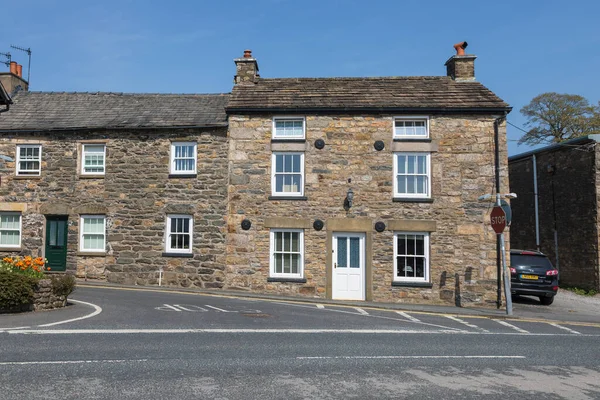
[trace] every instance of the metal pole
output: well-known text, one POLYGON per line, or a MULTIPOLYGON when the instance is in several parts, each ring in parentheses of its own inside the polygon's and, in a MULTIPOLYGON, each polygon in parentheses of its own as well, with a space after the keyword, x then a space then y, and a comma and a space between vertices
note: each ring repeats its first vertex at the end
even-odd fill
POLYGON ((511 277, 510 272, 506 264, 506 259, 504 239, 504 234, 499 234, 501 244, 502 260, 504 275, 504 287, 506 302, 506 311, 508 316, 513 315, 512 307, 512 303, 510 281, 511 277))
MULTIPOLYGON (((501 207, 500 196, 500 171, 499 148, 499 133, 498 124, 499 118, 494 120, 494 136, 495 158, 495 166, 496 200, 496 205, 501 207)), ((502 302, 501 295, 502 290, 501 281, 501 249, 502 245, 500 235, 497 235, 496 247, 497 279, 497 310, 501 307, 502 302)))

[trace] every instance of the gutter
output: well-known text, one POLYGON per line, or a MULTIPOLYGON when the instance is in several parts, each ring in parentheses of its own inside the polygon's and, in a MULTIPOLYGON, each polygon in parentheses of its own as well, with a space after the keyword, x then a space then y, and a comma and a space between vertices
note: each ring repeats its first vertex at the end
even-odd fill
POLYGON ((488 108, 482 107, 446 108, 433 107, 425 108, 403 107, 329 107, 325 108, 321 107, 303 107, 299 108, 283 107, 262 108, 242 107, 225 107, 226 114, 255 113, 284 113, 288 114, 311 113, 319 114, 323 113, 401 113, 411 112, 412 113, 421 113, 425 112, 429 113, 452 114, 476 113, 487 114, 508 114, 512 109, 512 107, 492 107, 488 108))
POLYGON ((546 146, 541 148, 515 155, 508 158, 508 162, 516 161, 530 157, 530 156, 547 152, 555 151, 565 146, 576 145, 582 143, 589 142, 594 141, 592 142, 600 143, 600 134, 591 134, 584 136, 580 137, 563 142, 546 146))
POLYGON ((114 130, 119 131, 125 130, 129 131, 134 130, 152 130, 175 129, 194 129, 217 128, 227 127, 228 123, 224 122, 224 123, 204 125, 184 126, 173 126, 151 127, 131 127, 115 126, 83 127, 68 127, 56 128, 34 129, 23 128, 17 129, 0 129, 0 133, 21 133, 28 132, 26 133, 51 132, 69 132, 85 130, 102 131, 114 130))

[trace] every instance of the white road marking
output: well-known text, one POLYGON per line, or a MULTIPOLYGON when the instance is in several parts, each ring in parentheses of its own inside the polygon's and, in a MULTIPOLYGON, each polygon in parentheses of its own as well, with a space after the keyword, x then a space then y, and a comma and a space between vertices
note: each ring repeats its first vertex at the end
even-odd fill
POLYGON ((34 329, 14 331, 8 331, 9 334, 40 334, 44 335, 61 334, 141 334, 145 333, 152 334, 196 333, 281 333, 314 334, 324 333, 353 334, 395 334, 418 333, 450 333, 450 331, 435 331, 413 330, 371 329, 242 329, 222 329, 218 328, 210 329, 183 328, 181 329, 73 329, 51 330, 34 330, 34 329))
POLYGON ((438 356, 301 356, 295 358, 297 359, 525 359, 525 356, 443 356, 438 356))
POLYGON ((194 305, 187 305, 174 304, 173 306, 178 308, 182 310, 182 311, 193 312, 208 312, 208 310, 202 307, 194 305))
POLYGON ((149 361, 146 359, 126 360, 76 360, 54 361, 36 361, 14 362, 0 362, 0 365, 37 365, 60 364, 80 364, 103 363, 114 363, 137 362, 142 362, 149 361))
POLYGON ((320 309, 324 309, 325 308, 324 305, 320 304, 316 304, 316 307, 320 309))
POLYGON ((369 313, 363 309, 362 308, 355 307, 353 308, 361 314, 364 315, 369 315, 369 313))
POLYGON ((176 307, 172 306, 168 304, 163 304, 163 306, 161 307, 155 307, 156 310, 165 311, 173 311, 182 312, 182 310, 176 307))
POLYGON ((475 325, 469 323, 456 317, 452 316, 446 315, 446 318, 450 319, 457 322, 465 325, 472 328, 479 330, 483 332, 490 332, 487 330, 482 328, 475 325))
POLYGON ((406 313, 401 311, 396 311, 396 313, 409 320, 413 322, 421 322, 420 320, 414 317, 413 317, 406 313))
MULTIPOLYGON (((222 329, 218 328, 210 329, 205 329, 183 328, 181 329, 55 329, 34 329, 14 330, 3 332, 10 335, 21 334, 58 335, 83 334, 173 334, 206 333, 210 334, 219 333, 225 334, 229 333, 234 334, 268 334, 273 333, 277 334, 281 333, 290 334, 320 334, 324 333, 343 334, 454 334, 477 335, 517 335, 540 336, 559 336, 574 337, 571 333, 560 334, 546 333, 528 333, 526 334, 518 332, 492 332, 488 333, 467 331, 463 330, 410 330, 406 329, 402 330, 384 329, 234 329, 222 329)), ((577 337, 600 337, 600 334, 582 334, 577 337)))
POLYGON ((551 325, 558 328, 562 329, 571 333, 581 335, 581 333, 572 329, 565 327, 555 323, 548 323, 551 325))
POLYGON ((221 312, 227 313, 234 312, 232 313, 237 313, 237 311, 228 311, 223 309, 208 305, 205 305, 205 306, 218 311, 221 312))
POLYGON ((529 334, 530 332, 526 330, 520 328, 509 323, 505 321, 499 320, 493 320, 500 324, 508 327, 517 331, 521 333, 529 334))
POLYGON ((23 327, 4 328, 0 328, 0 332, 2 332, 12 330, 17 330, 28 329, 31 327, 27 326, 23 326, 23 327))
POLYGON ((93 317, 101 313, 102 312, 102 308, 94 304, 82 301, 71 299, 68 300, 77 303, 86 305, 94 308, 96 310, 95 311, 85 316, 71 319, 57 322, 39 325, 37 326, 42 327, 48 327, 63 324, 81 320, 93 317))

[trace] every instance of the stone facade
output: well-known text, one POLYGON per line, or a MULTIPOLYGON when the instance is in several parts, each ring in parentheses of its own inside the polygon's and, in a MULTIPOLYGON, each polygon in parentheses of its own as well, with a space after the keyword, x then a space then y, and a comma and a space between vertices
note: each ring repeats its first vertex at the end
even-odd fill
MULTIPOLYGON (((272 140, 273 115, 229 115, 229 185, 226 288, 331 298, 331 236, 333 231, 365 232, 367 244, 366 299, 375 301, 421 303, 494 304, 496 271, 495 235, 489 225, 489 205, 477 202, 477 197, 493 189, 494 121, 492 116, 430 114, 430 142, 392 141, 393 115, 304 115, 306 123, 306 140, 299 143, 282 143, 272 140), (395 230, 421 231, 430 230, 430 284, 419 287, 393 285, 393 234, 395 230), (393 151, 431 151, 432 201, 414 202, 393 202, 393 151), (276 282, 269 278, 269 228, 304 228, 304 282, 276 282), (271 198, 271 153, 283 149, 304 152, 305 200, 282 200, 271 198), (349 187, 354 191, 354 205, 344 210, 344 200, 349 187), (319 219, 326 223, 322 231, 315 230, 312 222, 319 219), (386 229, 380 233, 375 231, 374 224, 379 221, 386 223, 386 229), (240 224, 244 218, 252 222, 250 230, 243 230, 240 224), (379 152, 373 147, 376 140, 384 141, 385 148, 379 152), (323 150, 315 147, 317 138, 325 141, 323 150)), ((505 126, 501 125, 501 160, 506 160, 505 126)), ((508 188, 506 163, 502 161, 502 187, 508 188)))
POLYGON ((535 209, 534 160, 537 180, 539 227, 539 250, 547 255, 560 273, 559 277, 561 285, 600 290, 600 275, 598 213, 600 194, 600 178, 597 172, 600 167, 600 159, 595 141, 585 138, 563 146, 546 148, 524 155, 517 155, 510 158, 509 167, 511 192, 515 192, 519 197, 512 201, 513 216, 511 242, 511 247, 521 249, 537 249, 536 236, 535 209))
POLYGON ((68 215, 67 269, 81 278, 94 279, 106 279, 111 282, 145 285, 158 284, 159 269, 164 269, 163 284, 190 287, 219 287, 223 286, 225 263, 225 220, 227 193, 227 132, 224 128, 186 129, 87 131, 17 134, 3 135, 0 139, 0 153, 15 159, 16 144, 40 144, 42 148, 41 176, 15 176, 15 162, 0 161, 0 211, 17 211, 22 213, 22 242, 20 248, 0 250, 4 254, 44 256, 46 215, 68 215), (166 215, 173 213, 194 215, 193 250, 191 258, 175 257, 164 257, 166 215), (79 216, 83 214, 100 214, 106 216, 106 251, 98 254, 79 252, 79 216), (197 176, 177 177, 169 175, 171 141, 197 142, 197 176), (79 174, 82 143, 104 143, 106 147, 106 174, 90 177, 79 174))

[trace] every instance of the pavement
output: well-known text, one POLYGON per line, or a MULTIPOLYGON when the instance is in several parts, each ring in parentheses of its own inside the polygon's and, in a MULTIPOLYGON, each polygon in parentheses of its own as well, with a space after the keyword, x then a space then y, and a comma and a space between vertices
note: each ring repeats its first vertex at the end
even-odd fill
POLYGON ((498 309, 492 308, 460 307, 449 305, 433 305, 377 302, 369 301, 362 301, 358 302, 331 300, 320 298, 286 296, 238 291, 195 289, 170 287, 123 285, 101 282, 79 281, 78 286, 121 288, 156 291, 192 293, 198 293, 235 298, 257 299, 286 302, 345 306, 415 312, 464 316, 479 316, 493 318, 498 318, 540 320, 562 322, 600 323, 600 295, 593 296, 582 296, 566 290, 559 290, 552 305, 548 306, 541 305, 538 299, 534 297, 521 296, 513 297, 513 316, 508 316, 504 308, 498 309))

